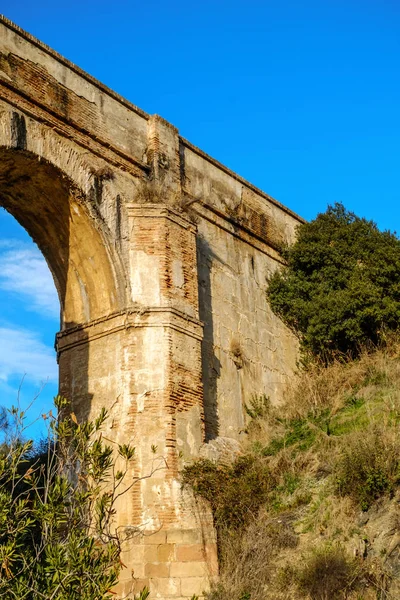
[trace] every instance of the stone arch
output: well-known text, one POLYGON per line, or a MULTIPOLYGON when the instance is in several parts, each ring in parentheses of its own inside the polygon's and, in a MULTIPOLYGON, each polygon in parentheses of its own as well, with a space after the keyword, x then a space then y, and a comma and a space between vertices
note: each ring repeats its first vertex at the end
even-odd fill
POLYGON ((13 215, 32 237, 42 252, 53 275, 61 306, 61 328, 64 329, 89 322, 123 309, 125 305, 125 289, 124 274, 115 250, 107 239, 107 231, 100 218, 90 211, 85 195, 73 181, 58 167, 35 153, 22 149, 0 146, 0 205, 13 215))

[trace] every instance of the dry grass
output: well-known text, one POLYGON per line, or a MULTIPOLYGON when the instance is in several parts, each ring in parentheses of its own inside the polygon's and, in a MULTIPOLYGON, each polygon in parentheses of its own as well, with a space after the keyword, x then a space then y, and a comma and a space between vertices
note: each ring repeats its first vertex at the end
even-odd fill
POLYGON ((135 203, 152 204, 163 204, 186 214, 186 215, 193 223, 197 223, 198 218, 193 208, 193 204, 197 201, 187 197, 179 191, 174 191, 162 185, 158 184, 151 180, 147 180, 145 181, 141 181, 136 190, 135 199, 135 203))
POLYGON ((209 600, 265 600, 269 588, 276 569, 275 560, 280 551, 288 548, 293 549, 298 546, 298 539, 293 529, 292 520, 288 514, 285 519, 279 518, 273 518, 267 513, 261 513, 257 519, 252 521, 244 533, 236 534, 227 529, 220 531, 220 558, 222 566, 222 575, 219 582, 209 595, 209 600))
POLYGON ((276 407, 272 406, 265 397, 250 400, 247 410, 249 415, 247 449, 265 449, 272 441, 276 446, 270 449, 270 455, 283 448, 298 442, 304 451, 310 445, 315 453, 316 442, 320 442, 322 453, 324 447, 330 454, 335 446, 334 438, 367 427, 377 422, 385 426, 392 422, 400 421, 400 343, 398 335, 384 348, 371 353, 363 352, 358 360, 350 362, 337 361, 326 367, 321 364, 314 363, 301 372, 287 391, 285 404, 276 407), (277 446, 276 441, 281 440, 281 444, 277 446))
POLYGON ((377 388, 387 390, 396 404, 400 406, 400 335, 392 335, 386 346, 371 353, 366 351, 362 352, 359 359, 349 362, 337 360, 327 367, 317 362, 310 364, 308 368, 300 373, 297 379, 287 393, 287 401, 282 408, 287 418, 303 417, 308 414, 315 414, 327 409, 334 413, 341 408, 348 397, 354 394, 368 398, 374 395, 377 388))
MULTIPOLYGON (((316 600, 346 600, 350 598, 367 598, 368 590, 368 574, 360 560, 349 556, 345 549, 339 544, 326 543, 310 551, 302 557, 301 562, 296 568, 286 569, 286 582, 295 586, 300 597, 316 600)), ((372 590, 373 595, 376 590, 372 590)))

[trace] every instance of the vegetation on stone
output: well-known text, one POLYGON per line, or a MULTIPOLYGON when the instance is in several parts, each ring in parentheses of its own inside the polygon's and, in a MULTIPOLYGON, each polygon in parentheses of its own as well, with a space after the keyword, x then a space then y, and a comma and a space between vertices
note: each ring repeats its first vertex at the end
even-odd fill
POLYGON ((268 298, 272 309, 299 337, 303 349, 328 361, 339 353, 355 357, 366 344, 376 345, 383 342, 388 331, 396 330, 400 324, 400 240, 389 231, 381 232, 373 222, 359 217, 348 211, 340 204, 336 204, 310 222, 300 225, 296 242, 283 251, 287 266, 273 275, 269 281, 268 298))

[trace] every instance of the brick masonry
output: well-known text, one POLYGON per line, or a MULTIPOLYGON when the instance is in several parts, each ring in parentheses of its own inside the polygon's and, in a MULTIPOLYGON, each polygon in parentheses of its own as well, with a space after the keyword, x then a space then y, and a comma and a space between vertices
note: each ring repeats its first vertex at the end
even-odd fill
POLYGON ((134 443, 137 453, 131 475, 141 479, 118 504, 117 526, 136 533, 125 547, 118 595, 149 585, 153 598, 178 600, 202 594, 218 572, 215 534, 208 506, 200 505, 179 484, 179 470, 185 463, 222 445, 234 448, 245 424, 244 405, 253 394, 267 393, 278 404, 295 369, 297 346, 293 336, 269 310, 265 297, 268 276, 283 263, 278 248, 294 239, 299 217, 182 138, 176 128, 157 115, 147 115, 2 17, 0 21, 0 203, 25 227, 41 249, 54 276, 61 304, 61 325, 57 340, 61 393, 72 399, 78 419, 94 416, 103 405, 111 412, 106 436, 118 443, 134 443))

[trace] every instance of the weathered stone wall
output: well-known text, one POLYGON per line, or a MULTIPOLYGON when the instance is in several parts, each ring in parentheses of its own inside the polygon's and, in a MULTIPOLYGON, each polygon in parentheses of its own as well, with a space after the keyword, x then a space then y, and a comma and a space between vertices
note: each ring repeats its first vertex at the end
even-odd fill
POLYGON ((244 423, 244 404, 255 394, 269 394, 273 402, 279 402, 295 367, 297 347, 294 338, 269 309, 265 296, 268 276, 281 265, 280 246, 292 240, 300 218, 180 137, 177 129, 158 116, 149 116, 4 19, 0 19, 0 203, 20 221, 40 247, 54 276, 61 304, 61 330, 57 338, 60 373, 60 392, 72 399, 77 416, 82 419, 95 415, 103 405, 110 410, 107 436, 118 443, 135 443, 137 453, 131 476, 142 478, 119 503, 118 525, 133 528, 140 525, 141 534, 127 547, 119 593, 127 593, 132 585, 132 570, 136 588, 149 584, 154 598, 184 598, 201 593, 217 572, 215 534, 207 506, 199 506, 179 486, 179 468, 206 450, 206 442, 219 437, 239 439, 244 423))
POLYGON ((272 312, 266 300, 267 281, 273 271, 283 263, 278 249, 294 240, 295 232, 299 219, 286 209, 239 178, 195 148, 184 141, 184 189, 191 198, 199 200, 194 205, 200 218, 198 222, 198 271, 200 302, 200 316, 204 324, 203 359, 203 377, 207 440, 219 436, 237 438, 245 424, 244 404, 254 395, 267 394, 275 404, 282 400, 285 388, 292 375, 297 356, 297 345, 292 335, 272 312))

